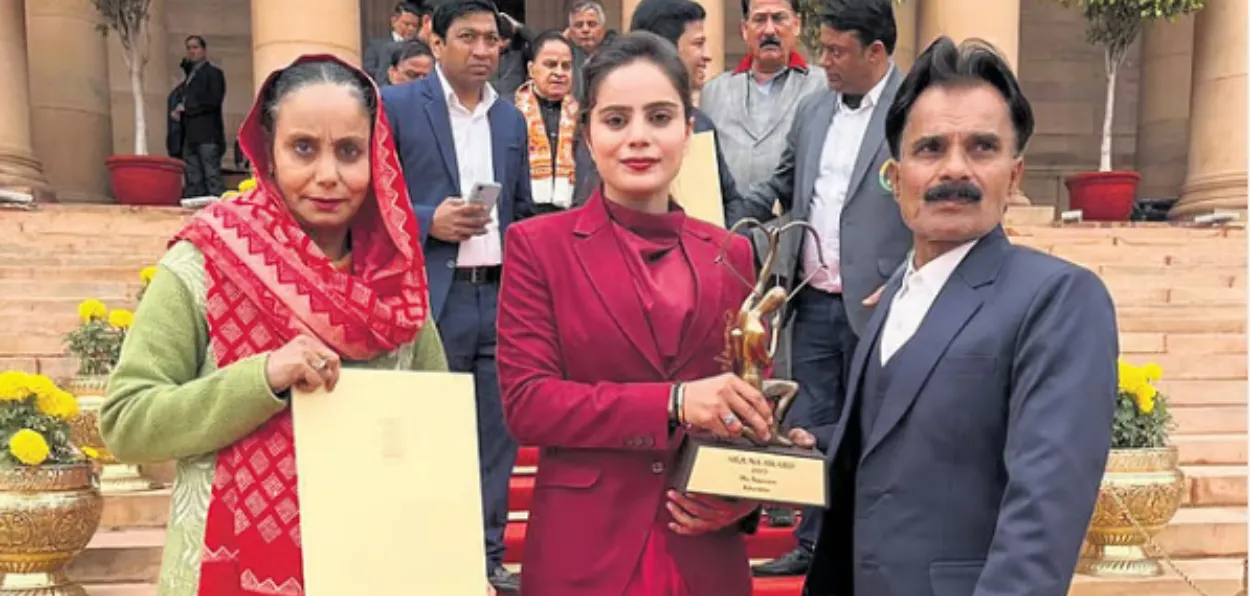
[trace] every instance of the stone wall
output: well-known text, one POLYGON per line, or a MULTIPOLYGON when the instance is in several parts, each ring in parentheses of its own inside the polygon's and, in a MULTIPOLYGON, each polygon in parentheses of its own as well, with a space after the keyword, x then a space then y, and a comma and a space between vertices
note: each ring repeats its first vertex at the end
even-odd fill
MULTIPOLYGON (((1067 174, 1097 168, 1105 86, 1101 51, 1085 42, 1082 19, 1078 11, 1066 9, 1051 0, 1021 0, 1020 73, 1022 83, 1034 105, 1038 126, 1029 153, 1025 191, 1035 203, 1064 206, 1067 198, 1061 179, 1067 174)), ((183 40, 189 34, 201 34, 208 40, 210 57, 226 72, 228 90, 226 108, 227 130, 236 131, 252 100, 252 66, 250 32, 250 0, 157 0, 164 3, 164 55, 152 61, 149 72, 159 67, 164 74, 148 75, 149 144, 153 152, 164 151, 164 96, 180 76, 176 67, 183 54, 183 40)), ((1134 47, 1123 69, 1117 89, 1114 155, 1115 167, 1133 168, 1137 112, 1138 49, 1134 47)), ((113 46, 110 63, 115 149, 129 153, 132 140, 132 101, 120 55, 113 46)), ((561 25, 568 0, 528 0, 528 21, 539 29, 561 25)), ((735 65, 745 52, 736 0, 726 0, 726 66, 735 65)), ((364 31, 364 39, 383 34, 390 0, 363 0, 362 13, 365 27, 383 30, 364 31)), ((620 0, 606 0, 609 23, 619 29, 620 0)))

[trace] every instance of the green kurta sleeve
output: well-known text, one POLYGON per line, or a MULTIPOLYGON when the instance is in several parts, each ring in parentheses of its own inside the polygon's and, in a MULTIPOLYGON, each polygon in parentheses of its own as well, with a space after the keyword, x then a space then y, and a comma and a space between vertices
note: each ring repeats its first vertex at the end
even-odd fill
POLYGON ((413 371, 445 372, 449 370, 440 334, 431 315, 426 321, 415 341, 412 367, 413 371))
POLYGON ((267 384, 265 368, 268 353, 257 354, 221 369, 204 365, 212 356, 208 352, 207 322, 197 310, 195 297, 182 279, 162 263, 138 308, 108 388, 109 397, 100 414, 101 437, 119 460, 134 463, 158 462, 214 452, 246 436, 288 405, 273 395, 267 384))

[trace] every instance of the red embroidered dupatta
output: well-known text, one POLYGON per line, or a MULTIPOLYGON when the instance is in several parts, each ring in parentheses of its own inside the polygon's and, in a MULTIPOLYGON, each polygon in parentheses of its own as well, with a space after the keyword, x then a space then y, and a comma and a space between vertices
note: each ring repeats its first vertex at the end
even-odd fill
MULTIPOLYGON (((277 349, 301 333, 312 334, 347 360, 367 360, 393 351, 414 340, 427 317, 428 293, 416 217, 412 210, 390 130, 378 104, 371 144, 373 200, 366 199, 352 225, 352 270, 339 271, 302 230, 284 204, 274 181, 267 176, 271 159, 261 120, 263 99, 280 72, 271 73, 240 132, 240 144, 257 173, 258 187, 236 198, 222 201, 202 210, 174 239, 191 241, 204 254, 207 284, 207 318, 211 349, 220 368, 250 356, 277 349)), ((219 451, 206 523, 199 589, 200 596, 300 595, 304 594, 293 429, 289 410, 285 410, 246 437, 219 451)), ((294 62, 333 61, 366 75, 331 56, 303 56, 294 62)))

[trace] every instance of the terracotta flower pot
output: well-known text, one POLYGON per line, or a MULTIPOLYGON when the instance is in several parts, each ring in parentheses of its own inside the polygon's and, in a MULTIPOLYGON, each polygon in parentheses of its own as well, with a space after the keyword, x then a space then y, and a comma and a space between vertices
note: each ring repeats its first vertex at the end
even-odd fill
POLYGON ((1087 172, 1075 174, 1066 178, 1065 183, 1069 193, 1070 209, 1083 211, 1083 219, 1089 221, 1127 221, 1131 216, 1140 175, 1133 171, 1113 171, 1111 172, 1087 172))
POLYGON ((106 159, 114 194, 119 203, 126 205, 161 206, 178 206, 181 198, 185 165, 182 161, 166 157, 131 155, 115 155, 106 159))

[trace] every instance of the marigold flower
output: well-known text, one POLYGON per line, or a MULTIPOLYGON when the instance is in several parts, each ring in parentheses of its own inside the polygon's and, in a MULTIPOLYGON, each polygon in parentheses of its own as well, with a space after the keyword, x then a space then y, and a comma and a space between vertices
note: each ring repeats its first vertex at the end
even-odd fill
POLYGON ((37 394, 35 404, 37 409, 44 414, 68 422, 78 416, 79 410, 77 399, 70 393, 56 388, 53 392, 42 394, 37 394))
POLYGON ((12 435, 9 441, 9 452, 21 463, 32 466, 36 466, 45 462, 50 454, 50 448, 45 438, 39 433, 30 429, 23 428, 12 435))
POLYGON ((85 324, 95 320, 102 320, 107 316, 108 310, 105 304, 97 299, 88 299, 80 303, 78 307, 78 315, 85 324))
POLYGON ((88 458, 94 460, 99 459, 99 451, 91 447, 87 446, 80 446, 79 449, 82 454, 88 458))
POLYGON ((123 309, 115 309, 108 314, 108 321, 111 327, 123 330, 128 329, 133 325, 134 320, 134 316, 131 311, 123 309))
POLYGON ((257 186, 257 182, 254 177, 250 177, 240 182, 238 188, 238 192, 243 193, 255 189, 257 186))
POLYGON ((0 401, 14 401, 26 399, 30 394, 27 377, 31 376, 23 371, 10 371, 0 372, 0 401))
POLYGON ((145 286, 151 283, 155 275, 157 270, 156 266, 146 266, 140 272, 140 279, 145 286))

